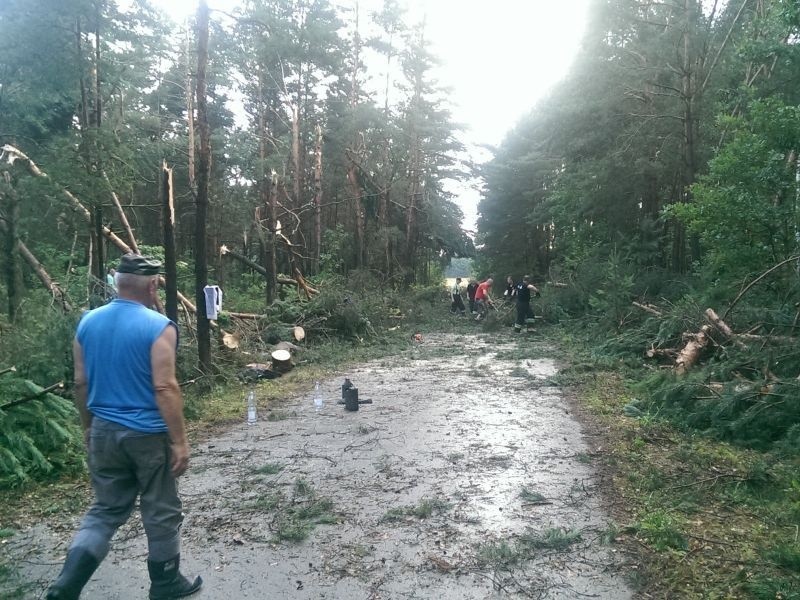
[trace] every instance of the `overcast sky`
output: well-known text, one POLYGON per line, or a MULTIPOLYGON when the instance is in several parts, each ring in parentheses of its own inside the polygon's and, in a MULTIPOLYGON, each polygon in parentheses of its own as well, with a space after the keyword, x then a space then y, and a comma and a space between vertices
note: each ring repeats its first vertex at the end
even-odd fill
MULTIPOLYGON (((578 48, 585 24, 589 0, 406 0, 411 20, 426 19, 426 32, 433 52, 443 62, 437 74, 439 81, 452 89, 453 114, 456 120, 467 127, 464 137, 474 160, 483 161, 489 156, 476 148, 482 144, 496 145, 521 117, 566 73, 578 48)), ((458 202, 465 214, 464 228, 474 229, 479 194, 475 186, 457 185, 450 188, 458 197, 458 202)), ((151 0, 179 22, 196 9, 197 0, 151 0)), ((360 0, 360 12, 365 15, 381 6, 382 0, 360 0)), ((239 4, 238 0, 209 0, 210 7, 228 10, 239 4)), ((351 0, 337 0, 342 5, 351 0)))

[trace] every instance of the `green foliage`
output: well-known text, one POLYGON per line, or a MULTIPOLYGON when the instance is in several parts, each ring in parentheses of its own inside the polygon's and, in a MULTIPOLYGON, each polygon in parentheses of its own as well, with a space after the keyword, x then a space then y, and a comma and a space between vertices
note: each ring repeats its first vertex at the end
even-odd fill
POLYGON ((759 270, 792 254, 796 246, 795 234, 797 189, 795 167, 787 158, 794 150, 800 137, 800 106, 789 106, 776 97, 752 102, 746 117, 725 122, 734 136, 710 162, 709 173, 693 186, 694 202, 670 206, 670 213, 684 221, 690 230, 698 235, 708 251, 708 263, 722 276, 731 277, 759 270))
POLYGON ((583 538, 579 531, 560 528, 550 528, 541 532, 529 530, 511 540, 482 544, 477 548, 476 559, 480 565, 498 568, 507 568, 534 558, 541 550, 563 551, 583 538))
POLYGON ((639 520, 636 526, 638 532, 655 550, 662 552, 669 549, 676 550, 686 550, 688 547, 688 542, 685 536, 680 529, 679 524, 675 517, 661 510, 657 510, 647 514, 639 520))
MULTIPOLYGON (((30 480, 40 481, 57 477, 64 474, 80 473, 84 467, 83 435, 78 420, 77 412, 69 401, 50 394, 46 394, 40 398, 0 410, 0 489, 14 488, 30 480)), ((0 405, 39 393, 42 388, 26 380, 4 375, 0 389, 0 405)))
POLYGON ((329 498, 320 497, 309 483, 302 479, 295 480, 293 499, 288 503, 280 497, 269 509, 276 511, 275 534, 276 540, 298 542, 306 539, 317 524, 334 524, 339 520, 334 512, 333 502, 329 498))
POLYGON ((630 305, 634 283, 634 274, 625 268, 622 258, 617 252, 612 252, 608 260, 603 278, 603 286, 596 289, 590 294, 589 301, 590 308, 614 328, 619 329, 624 325, 627 316, 630 312, 630 305))
POLYGON ((50 299, 46 294, 36 291, 23 306, 23 315, 14 325, 9 325, 3 333, 4 343, 0 343, 0 365, 15 366, 21 376, 47 385, 60 381, 70 381, 72 377, 72 341, 78 318, 78 315, 64 315, 52 309, 49 305, 50 299))
MULTIPOLYGON (((745 446, 764 450, 774 448, 790 452, 795 447, 800 414, 800 386, 793 380, 779 382, 771 385, 761 381, 744 381, 730 374, 732 380, 721 386, 707 385, 708 373, 701 368, 685 377, 677 378, 668 374, 658 374, 645 379, 638 387, 642 392, 649 394, 648 407, 684 426, 700 430, 721 439, 745 446)), ((722 365, 716 364, 718 375, 722 365)))

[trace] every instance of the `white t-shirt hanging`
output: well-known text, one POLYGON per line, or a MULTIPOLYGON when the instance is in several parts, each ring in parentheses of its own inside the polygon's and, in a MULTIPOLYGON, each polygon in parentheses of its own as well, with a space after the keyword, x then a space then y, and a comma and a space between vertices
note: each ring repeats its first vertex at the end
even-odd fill
POLYGON ((206 315, 209 320, 216 320, 219 314, 222 310, 222 299, 223 293, 220 287, 215 285, 209 285, 204 287, 204 291, 206 308, 206 315))

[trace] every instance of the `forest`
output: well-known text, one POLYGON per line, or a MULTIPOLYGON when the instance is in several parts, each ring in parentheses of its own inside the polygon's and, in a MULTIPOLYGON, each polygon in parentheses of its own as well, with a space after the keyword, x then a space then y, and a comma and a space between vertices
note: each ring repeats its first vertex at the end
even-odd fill
POLYGON ((686 2, 594 2, 583 46, 570 74, 510 132, 489 163, 480 168, 486 184, 480 207, 478 246, 484 270, 518 273, 531 269, 540 279, 570 285, 556 290, 550 317, 587 317, 610 354, 649 356, 655 361, 685 360, 681 352, 690 336, 700 350, 683 369, 687 380, 652 383, 670 410, 676 410, 698 427, 713 429, 724 437, 760 447, 782 444, 796 452, 800 439, 800 419, 797 378, 800 368, 795 336, 798 323, 800 172, 797 155, 800 63, 800 10, 795 2, 776 1, 686 2), (707 371, 690 367, 713 354, 707 371), (765 385, 774 395, 752 394, 765 385))
MULTIPOLYGON (((5 490, 83 472, 82 451, 70 398, 72 336, 81 312, 110 300, 107 274, 124 252, 140 252, 165 261, 163 311, 181 325, 180 377, 200 399, 231 383, 247 356, 302 325, 311 344, 385 345, 401 324, 414 330, 446 310, 441 282, 446 269, 461 273, 471 264, 474 278, 531 275, 543 293, 535 308, 557 342, 574 349, 576 378, 581 369, 625 378, 619 411, 644 423, 656 420, 746 452, 752 477, 781 491, 781 527, 794 528, 800 517, 800 349, 800 7, 795 0, 591 0, 584 39, 570 70, 507 134, 483 165, 469 160, 446 86, 437 79, 424 21, 411 22, 401 0, 386 0, 378 13, 330 0, 245 0, 228 11, 210 10, 204 0, 186 23, 172 23, 148 0, 4 0, 0 7, 0 485, 5 490), (462 229, 463 214, 446 183, 477 177, 482 181, 477 234, 462 229), (225 288, 224 312, 216 322, 205 317, 203 288, 210 283, 225 288)), ((800 565, 797 537, 760 555, 784 574, 800 565)), ((799 597, 800 581, 789 576, 756 586, 764 598, 799 597)))

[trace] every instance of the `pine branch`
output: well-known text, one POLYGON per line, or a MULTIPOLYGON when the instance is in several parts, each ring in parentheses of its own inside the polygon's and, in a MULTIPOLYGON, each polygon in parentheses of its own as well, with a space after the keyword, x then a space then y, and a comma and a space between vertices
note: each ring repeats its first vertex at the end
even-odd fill
POLYGON ((58 389, 64 389, 64 382, 59 382, 50 386, 49 386, 34 394, 0 405, 0 411, 16 406, 41 397, 58 389))

